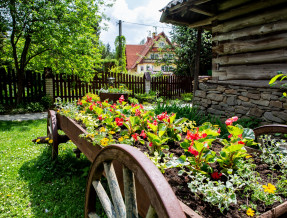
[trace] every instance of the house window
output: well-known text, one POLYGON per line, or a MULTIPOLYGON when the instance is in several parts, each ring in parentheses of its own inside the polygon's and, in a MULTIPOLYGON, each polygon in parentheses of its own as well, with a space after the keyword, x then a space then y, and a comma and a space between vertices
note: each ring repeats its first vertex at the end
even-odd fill
POLYGON ((147 72, 148 71, 150 70, 150 66, 148 64, 146 67, 147 72))
POLYGON ((165 53, 163 56, 164 59, 167 59, 168 57, 167 53, 166 55, 165 53))
POLYGON ((159 55, 157 54, 155 54, 154 57, 155 59, 159 59, 159 55))
POLYGON ((164 42, 160 42, 159 44, 159 48, 160 46, 161 48, 165 46, 165 43, 164 42))
POLYGON ((150 58, 151 56, 151 59, 154 59, 154 54, 151 54, 150 58))
POLYGON ((140 71, 144 71, 144 66, 140 66, 140 71))
POLYGON ((169 59, 171 59, 175 56, 173 54, 169 54, 169 59))

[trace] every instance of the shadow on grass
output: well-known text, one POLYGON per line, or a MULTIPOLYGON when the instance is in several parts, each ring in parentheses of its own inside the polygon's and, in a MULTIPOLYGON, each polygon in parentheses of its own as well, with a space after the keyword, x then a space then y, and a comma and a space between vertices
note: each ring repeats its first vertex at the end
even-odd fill
POLYGON ((51 161, 51 151, 49 147, 46 147, 40 156, 23 164, 19 171, 20 177, 28 182, 30 194, 30 201, 29 206, 32 208, 33 216, 38 217, 84 217, 84 207, 86 183, 89 168, 91 164, 86 157, 83 156, 79 159, 77 159, 71 149, 61 153, 56 161, 51 161))
POLYGON ((46 119, 41 119, 43 120, 38 120, 20 121, 0 121, 0 131, 10 131, 15 128, 19 129, 21 131, 28 131, 34 128, 39 126, 40 125, 44 122, 47 122, 46 119))

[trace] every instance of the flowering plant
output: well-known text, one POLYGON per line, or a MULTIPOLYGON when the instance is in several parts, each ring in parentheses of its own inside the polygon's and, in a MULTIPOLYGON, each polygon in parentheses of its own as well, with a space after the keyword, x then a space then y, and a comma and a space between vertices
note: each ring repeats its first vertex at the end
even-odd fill
POLYGON ((132 90, 129 90, 124 84, 120 84, 120 86, 118 88, 111 86, 107 88, 101 88, 99 91, 99 93, 111 93, 126 94, 132 94, 132 90))

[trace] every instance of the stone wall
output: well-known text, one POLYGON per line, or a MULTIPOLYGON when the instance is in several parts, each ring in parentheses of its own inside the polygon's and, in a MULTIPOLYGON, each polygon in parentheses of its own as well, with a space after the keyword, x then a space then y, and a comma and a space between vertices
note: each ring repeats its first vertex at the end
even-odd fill
POLYGON ((260 118, 263 124, 270 123, 280 123, 287 124, 287 99, 281 99, 283 90, 276 88, 271 88, 268 84, 268 82, 251 84, 248 86, 243 82, 232 83, 224 82, 226 83, 221 83, 210 80, 199 83, 199 90, 196 91, 194 97, 194 104, 198 105, 200 109, 204 110, 212 114, 221 116, 223 118, 228 118, 233 116, 237 116, 242 118, 251 117, 260 118))

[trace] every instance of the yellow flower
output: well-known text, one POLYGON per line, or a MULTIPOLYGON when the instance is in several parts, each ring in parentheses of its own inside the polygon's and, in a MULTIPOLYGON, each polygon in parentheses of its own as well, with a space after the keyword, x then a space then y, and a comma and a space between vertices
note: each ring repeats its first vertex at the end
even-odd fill
POLYGON ((125 139, 122 137, 121 137, 117 139, 119 140, 117 141, 121 142, 125 139))
POLYGON ((107 130, 103 127, 101 127, 100 130, 100 132, 105 132, 107 130))
POLYGON ((48 141, 48 143, 52 144, 53 142, 52 138, 51 140, 48 141))
POLYGON ((12 195, 8 194, 7 197, 10 197, 12 195))
POLYGON ((114 133, 115 135, 115 131, 109 131, 109 134, 113 135, 114 133))
POLYGON ((214 125, 215 128, 218 128, 220 126, 218 125, 214 125))
POLYGON ((40 139, 37 139, 36 141, 37 143, 40 142, 40 139))
POLYGON ((127 139, 130 137, 126 135, 125 134, 124 138, 127 139))
POLYGON ((46 139, 45 137, 45 141, 48 141, 49 140, 48 136, 46 139))
POLYGON ((276 187, 270 183, 269 182, 267 186, 265 185, 261 186, 264 188, 264 192, 266 192, 274 194, 276 190, 276 187))
POLYGON ((245 156, 246 159, 252 158, 252 156, 250 155, 245 156))
POLYGON ((247 215, 253 217, 255 212, 255 211, 250 208, 248 208, 246 212, 247 215))
POLYGON ((100 144, 103 146, 107 146, 108 145, 108 141, 110 141, 106 138, 105 138, 101 140, 100 139, 100 144))

